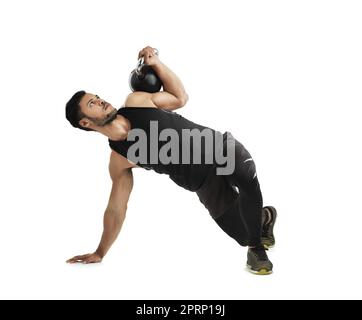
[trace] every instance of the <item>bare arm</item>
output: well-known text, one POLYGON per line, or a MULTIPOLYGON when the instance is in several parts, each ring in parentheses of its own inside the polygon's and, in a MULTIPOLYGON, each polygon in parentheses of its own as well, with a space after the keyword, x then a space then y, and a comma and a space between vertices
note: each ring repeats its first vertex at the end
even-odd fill
POLYGON ((116 239, 121 230, 126 215, 127 205, 132 188, 133 184, 133 180, 132 169, 126 169, 113 180, 112 188, 107 208, 106 208, 103 221, 103 233, 98 247, 95 252, 99 257, 103 258, 106 254, 116 239))
POLYGON ((108 251, 116 239, 121 230, 126 215, 127 205, 133 185, 132 165, 128 163, 126 159, 112 152, 109 168, 110 174, 112 181, 112 187, 107 207, 104 214, 103 223, 103 233, 97 249, 94 253, 83 255, 73 257, 66 262, 73 263, 79 262, 86 263, 96 263, 101 261, 108 251))
POLYGON ((163 84, 163 91, 151 94, 148 94, 152 102, 156 107, 167 110, 174 110, 182 107, 186 104, 188 100, 188 96, 185 89, 183 84, 177 75, 169 68, 163 63, 159 60, 158 56, 154 54, 154 49, 148 46, 139 52, 139 57, 143 56, 146 64, 151 66, 159 77, 163 84))
POLYGON ((160 63, 154 65, 153 68, 158 76, 162 82, 164 91, 153 94, 153 100, 156 105, 164 105, 166 99, 171 99, 170 95, 177 99, 180 107, 184 106, 188 100, 188 96, 183 85, 181 81, 176 74, 163 63, 159 62, 160 63))

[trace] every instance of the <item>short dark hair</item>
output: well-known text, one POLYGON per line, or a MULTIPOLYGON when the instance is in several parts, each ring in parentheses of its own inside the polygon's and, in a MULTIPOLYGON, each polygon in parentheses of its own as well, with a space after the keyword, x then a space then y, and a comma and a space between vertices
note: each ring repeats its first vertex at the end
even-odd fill
POLYGON ((79 105, 80 101, 86 93, 86 92, 82 90, 75 93, 69 101, 67 102, 66 107, 66 117, 73 127, 88 131, 93 131, 92 129, 86 128, 80 125, 79 122, 82 118, 86 117, 81 110, 79 105))

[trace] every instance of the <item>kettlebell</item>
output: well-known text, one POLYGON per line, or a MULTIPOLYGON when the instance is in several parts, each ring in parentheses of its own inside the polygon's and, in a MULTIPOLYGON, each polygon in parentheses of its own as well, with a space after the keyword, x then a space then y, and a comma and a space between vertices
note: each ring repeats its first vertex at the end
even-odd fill
MULTIPOLYGON (((153 93, 160 91, 162 85, 161 81, 154 70, 153 70, 151 66, 144 64, 144 59, 142 56, 138 61, 137 67, 131 72, 129 79, 129 83, 130 87, 133 92, 138 91, 143 91, 153 93)), ((158 50, 156 49, 154 53, 158 55, 158 50)))

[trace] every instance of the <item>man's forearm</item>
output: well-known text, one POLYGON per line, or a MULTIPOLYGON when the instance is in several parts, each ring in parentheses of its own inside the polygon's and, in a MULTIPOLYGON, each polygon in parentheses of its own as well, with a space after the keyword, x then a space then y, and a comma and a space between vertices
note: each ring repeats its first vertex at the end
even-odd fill
POLYGON ((164 91, 168 92, 176 97, 181 100, 187 100, 188 97, 184 87, 181 81, 175 73, 164 64, 161 62, 156 65, 153 66, 154 69, 158 76, 162 82, 164 91))
POLYGON ((120 214, 111 210, 107 209, 104 215, 104 228, 101 240, 96 252, 99 256, 103 258, 106 254, 116 239, 121 230, 125 217, 125 209, 124 214, 120 214))

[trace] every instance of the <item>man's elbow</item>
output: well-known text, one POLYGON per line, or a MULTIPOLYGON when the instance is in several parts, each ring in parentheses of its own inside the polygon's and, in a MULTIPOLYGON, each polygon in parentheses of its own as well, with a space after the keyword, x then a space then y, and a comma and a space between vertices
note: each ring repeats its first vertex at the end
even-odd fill
POLYGON ((187 93, 186 93, 181 97, 179 99, 179 103, 180 107, 183 107, 187 102, 189 98, 187 93))

